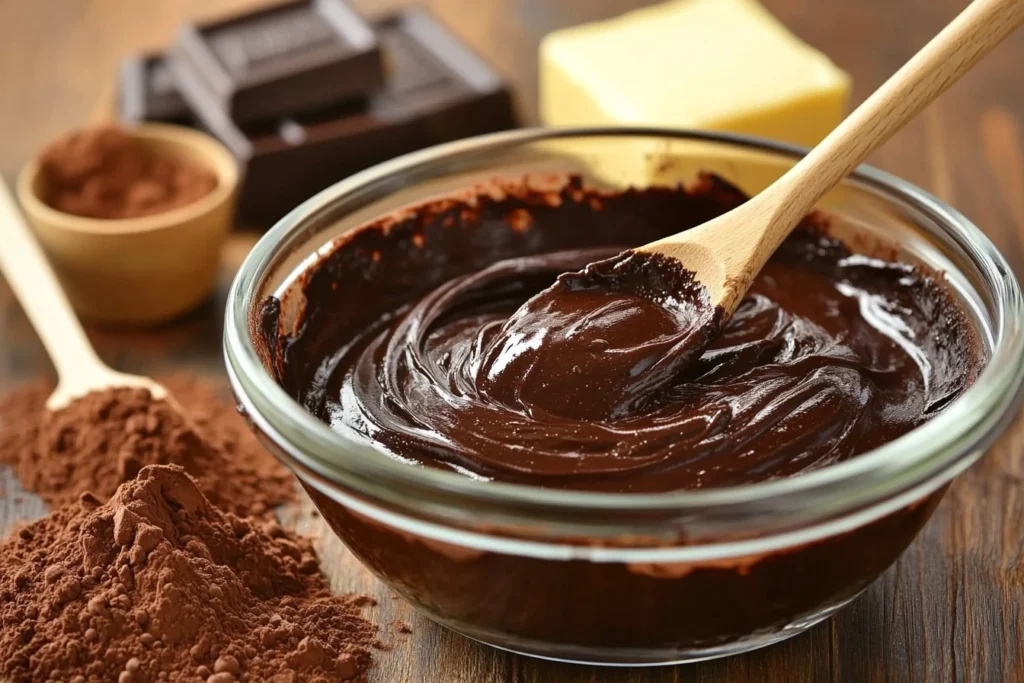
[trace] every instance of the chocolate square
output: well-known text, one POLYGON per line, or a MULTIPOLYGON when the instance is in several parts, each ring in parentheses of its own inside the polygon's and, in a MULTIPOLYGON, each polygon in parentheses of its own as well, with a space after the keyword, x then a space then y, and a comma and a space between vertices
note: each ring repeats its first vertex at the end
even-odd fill
POLYGON ((238 124, 208 100, 188 98, 203 126, 226 144, 246 167, 239 211, 241 220, 245 225, 268 226, 316 192, 360 170, 402 154, 442 142, 514 127, 516 122, 509 90, 498 74, 425 10, 412 8, 374 23, 386 67, 386 85, 364 102, 350 101, 268 122, 238 124))
POLYGON ((383 84, 383 71, 379 46, 371 28, 344 0, 301 0, 201 26, 187 25, 180 30, 170 54, 179 88, 189 101, 201 100, 222 110, 226 116, 241 124, 284 116, 329 105, 343 100, 363 98, 383 84))
POLYGON ((174 79, 163 56, 158 54, 150 54, 128 57, 121 62, 118 78, 118 97, 117 109, 120 119, 130 122, 152 121, 182 124, 188 124, 194 120, 189 107, 178 91, 174 79))

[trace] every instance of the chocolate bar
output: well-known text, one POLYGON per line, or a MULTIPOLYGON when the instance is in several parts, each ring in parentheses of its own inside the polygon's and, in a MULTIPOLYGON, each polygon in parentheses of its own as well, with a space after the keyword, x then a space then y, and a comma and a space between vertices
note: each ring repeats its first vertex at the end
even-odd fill
POLYGON ((346 99, 363 98, 383 85, 383 69, 379 47, 370 26, 342 0, 301 0, 225 20, 199 26, 187 25, 180 30, 171 51, 171 62, 185 67, 175 72, 179 87, 189 99, 199 99, 219 108, 235 122, 244 123, 284 116, 333 104, 346 99))
POLYGON ((123 60, 120 67, 118 82, 118 114, 122 120, 131 122, 152 121, 182 124, 190 124, 194 119, 187 104, 177 90, 174 80, 162 55, 150 54, 130 57, 123 60))
POLYGON ((240 219, 246 225, 267 226, 319 190, 359 170, 401 154, 442 142, 513 127, 516 123, 509 91, 499 75, 423 9, 412 8, 374 23, 386 67, 386 84, 365 102, 343 102, 311 112, 295 114, 271 123, 238 124, 211 98, 201 97, 203 92, 188 88, 188 64, 175 61, 173 70, 183 94, 202 125, 225 143, 246 167, 239 209, 240 219))

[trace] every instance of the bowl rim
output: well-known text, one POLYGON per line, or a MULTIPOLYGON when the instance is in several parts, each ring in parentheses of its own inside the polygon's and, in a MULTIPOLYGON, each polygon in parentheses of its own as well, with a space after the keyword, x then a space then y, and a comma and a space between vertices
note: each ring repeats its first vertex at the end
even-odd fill
POLYGON ((180 225, 211 212, 230 199, 237 187, 240 175, 238 162, 228 149, 216 138, 193 128, 172 124, 146 122, 118 124, 120 128, 135 138, 162 141, 193 149, 207 159, 214 159, 216 163, 207 163, 208 168, 216 175, 218 182, 213 191, 190 204, 160 213, 140 217, 108 219, 80 216, 55 209, 44 202, 36 193, 34 187, 41 170, 38 154, 25 164, 18 175, 16 183, 18 198, 25 212, 53 227, 71 232, 109 236, 151 232, 180 225))
POLYGON ((627 513, 672 511, 699 514, 743 509, 750 504, 771 501, 803 508, 814 506, 815 513, 833 515, 862 508, 933 480, 933 490, 963 469, 991 443, 1016 411, 1024 381, 1024 299, 1010 265, 983 232, 956 210, 915 185, 873 167, 862 165, 848 179, 882 193, 887 200, 909 205, 938 223, 984 274, 996 307, 991 323, 994 333, 990 357, 973 385, 937 418, 874 450, 845 461, 794 477, 729 487, 654 493, 613 493, 552 489, 514 483, 477 481, 457 473, 403 464, 372 446, 346 437, 311 415, 279 386, 265 369, 250 336, 250 317, 261 280, 272 269, 279 249, 308 228, 305 224, 337 202, 373 183, 456 159, 552 139, 641 137, 717 143, 794 159, 806 154, 807 148, 745 135, 652 127, 522 128, 473 137, 406 154, 353 175, 316 194, 283 217, 254 245, 232 282, 226 305, 224 349, 229 378, 242 409, 303 479, 320 488, 324 482, 353 488, 363 494, 395 498, 426 491, 444 495, 455 507, 469 503, 531 509, 531 518, 555 519, 562 512, 627 513))

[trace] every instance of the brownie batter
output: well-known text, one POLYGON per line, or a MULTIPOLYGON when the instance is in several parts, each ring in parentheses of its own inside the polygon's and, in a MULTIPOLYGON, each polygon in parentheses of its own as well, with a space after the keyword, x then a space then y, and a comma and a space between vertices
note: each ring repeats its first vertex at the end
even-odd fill
MULTIPOLYGON (((607 250, 597 249, 592 252, 564 251, 564 267, 578 267, 580 258, 604 259, 587 265, 583 270, 559 275, 554 284, 535 295, 510 316, 496 332, 494 324, 481 325, 471 347, 482 350, 480 359, 470 358, 468 363, 476 368, 476 381, 481 393, 533 415, 548 413, 578 420, 605 420, 623 418, 656 408, 664 390, 701 353, 720 326, 723 310, 710 304, 706 289, 672 258, 628 251, 607 259, 607 250)), ((558 263, 550 256, 511 260, 513 270, 538 268, 550 272, 558 263)))
POLYGON ((727 486, 791 476, 848 459, 889 442, 935 416, 972 383, 984 360, 974 327, 935 276, 902 263, 856 254, 828 234, 825 218, 809 216, 764 267, 732 318, 710 342, 692 339, 718 315, 685 271, 624 250, 699 224, 740 204, 746 197, 710 175, 690 190, 658 188, 609 194, 585 189, 573 178, 557 193, 509 186, 462 201, 445 199, 370 225, 346 236, 302 281, 306 302, 303 320, 293 333, 277 329, 277 300, 264 303, 262 327, 276 378, 314 413, 341 433, 367 441, 408 464, 449 469, 474 478, 554 487, 619 492, 652 492, 727 486), (554 284, 561 296, 530 298, 554 284), (697 357, 686 351, 707 346, 697 357))

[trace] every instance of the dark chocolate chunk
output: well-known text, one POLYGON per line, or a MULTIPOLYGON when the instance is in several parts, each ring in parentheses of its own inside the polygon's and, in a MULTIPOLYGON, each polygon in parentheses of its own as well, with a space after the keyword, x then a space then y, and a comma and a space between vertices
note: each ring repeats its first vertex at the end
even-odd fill
POLYGON ((176 88, 174 80, 162 55, 150 54, 129 57, 123 60, 120 67, 118 83, 118 114, 121 119, 127 121, 153 121, 184 124, 190 123, 193 119, 190 109, 176 88))
POLYGON ((242 123, 274 118, 329 105, 342 100, 363 97, 382 86, 383 74, 379 47, 370 26, 342 0, 301 0, 201 26, 186 25, 179 33, 171 52, 172 60, 186 68, 177 70, 180 86, 187 96, 207 100, 235 121, 242 123))
POLYGON ((216 103, 188 85, 190 77, 186 63, 174 62, 174 71, 183 92, 204 127, 222 140, 247 167, 239 208, 241 221, 246 225, 267 226, 318 191, 351 174, 387 159, 438 143, 514 127, 516 122, 509 91, 499 74, 424 10, 412 8, 374 23, 386 67, 386 85, 364 102, 350 101, 268 122, 237 124, 216 103))

